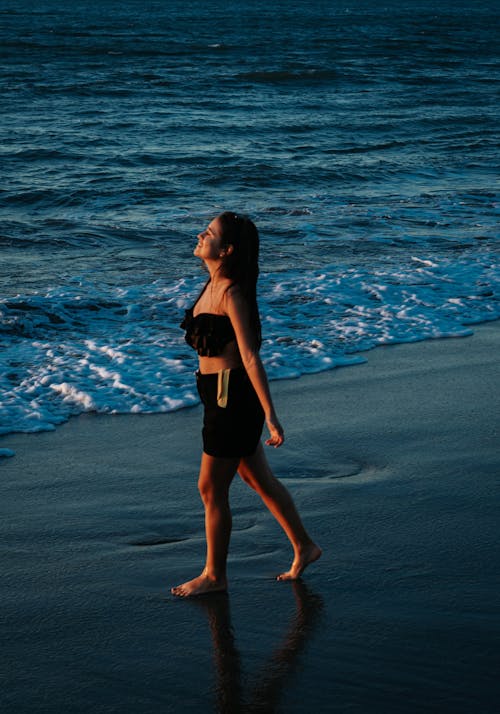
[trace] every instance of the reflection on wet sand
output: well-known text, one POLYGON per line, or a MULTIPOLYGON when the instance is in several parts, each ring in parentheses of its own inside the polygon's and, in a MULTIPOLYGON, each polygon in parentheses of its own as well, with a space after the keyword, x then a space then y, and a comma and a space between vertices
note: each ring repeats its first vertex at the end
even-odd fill
POLYGON ((243 690, 241 672, 240 655, 235 643, 230 613, 230 601, 227 593, 218 593, 195 601, 206 611, 213 643, 216 677, 215 687, 216 697, 215 711, 221 714, 236 714, 240 712, 266 712, 271 714, 277 706, 284 689, 286 680, 292 673, 298 659, 319 620, 323 607, 323 599, 313 592, 301 581, 293 581, 292 585, 296 606, 284 635, 283 641, 272 653, 254 679, 255 683, 246 694, 243 690))

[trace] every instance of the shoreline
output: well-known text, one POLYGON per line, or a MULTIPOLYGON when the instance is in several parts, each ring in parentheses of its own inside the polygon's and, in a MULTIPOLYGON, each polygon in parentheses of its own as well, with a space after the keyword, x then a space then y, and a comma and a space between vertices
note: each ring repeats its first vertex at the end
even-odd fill
MULTIPOLYGON (((316 372, 303 373, 297 376, 283 377, 269 380, 273 394, 276 385, 285 382, 296 382, 300 380, 314 378, 324 374, 335 373, 346 368, 363 366, 370 359, 370 355, 376 354, 379 350, 406 347, 427 342, 433 343, 437 342, 442 343, 450 341, 469 339, 474 337, 476 330, 480 330, 490 325, 500 325, 500 318, 495 318, 490 320, 464 325, 464 329, 471 329, 470 334, 456 335, 432 338, 425 337, 418 339, 388 344, 375 345, 369 349, 358 352, 350 353, 345 357, 355 359, 359 358, 359 362, 353 362, 342 364, 316 372)), ((93 411, 70 415, 67 420, 55 425, 53 429, 26 432, 22 431, 15 431, 0 435, 0 465, 2 457, 11 457, 15 455, 5 442, 15 436, 30 436, 45 433, 53 433, 73 420, 81 418, 109 418, 138 417, 142 418, 151 417, 166 417, 187 410, 198 409, 201 403, 191 405, 185 405, 168 412, 160 412, 118 413, 112 414, 93 411)))

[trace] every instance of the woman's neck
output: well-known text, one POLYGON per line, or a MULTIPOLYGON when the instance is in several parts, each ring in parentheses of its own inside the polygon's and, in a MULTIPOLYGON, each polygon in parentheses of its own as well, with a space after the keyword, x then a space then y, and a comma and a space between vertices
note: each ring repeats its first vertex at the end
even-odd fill
POLYGON ((208 270, 210 277, 210 281, 214 284, 226 278, 222 269, 223 265, 221 261, 205 261, 205 264, 208 270))

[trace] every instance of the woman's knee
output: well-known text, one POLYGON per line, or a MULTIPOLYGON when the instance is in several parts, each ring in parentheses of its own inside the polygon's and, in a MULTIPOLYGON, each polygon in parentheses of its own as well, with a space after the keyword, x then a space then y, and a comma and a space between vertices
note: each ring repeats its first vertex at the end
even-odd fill
POLYGON ((198 489, 201 499, 205 502, 212 497, 213 489, 211 484, 208 479, 200 477, 198 481, 198 489))
POLYGON ((236 470, 237 463, 224 463, 219 465, 211 461, 202 465, 198 481, 198 489, 203 502, 207 503, 225 500, 227 499, 230 485, 236 470))
POLYGON ((202 500, 205 504, 227 499, 228 493, 228 487, 224 483, 223 485, 219 484, 213 479, 209 478, 200 477, 198 484, 198 489, 202 500))

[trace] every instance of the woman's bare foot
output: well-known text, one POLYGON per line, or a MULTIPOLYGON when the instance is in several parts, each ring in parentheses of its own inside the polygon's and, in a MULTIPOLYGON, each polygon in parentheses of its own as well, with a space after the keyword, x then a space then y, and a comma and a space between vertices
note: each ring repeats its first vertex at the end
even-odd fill
POLYGON ((194 579, 171 589, 172 594, 181 597, 190 597, 203 595, 227 590, 227 581, 225 577, 220 579, 210 577, 203 571, 201 575, 194 579))
POLYGON ((308 546, 297 553, 294 559, 290 570, 277 576, 277 580, 294 580, 300 577, 302 573, 309 564, 320 558, 322 551, 320 547, 313 543, 308 546))

